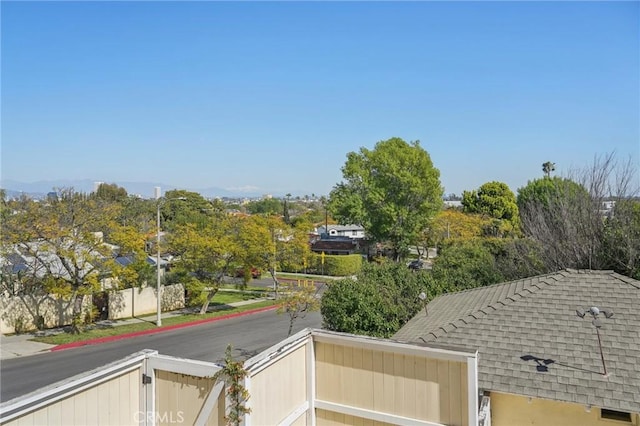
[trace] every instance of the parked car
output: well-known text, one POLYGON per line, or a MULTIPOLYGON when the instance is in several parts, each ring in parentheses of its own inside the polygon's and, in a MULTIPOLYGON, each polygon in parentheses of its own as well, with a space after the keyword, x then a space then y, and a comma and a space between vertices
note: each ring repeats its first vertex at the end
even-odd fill
POLYGON ((423 269, 425 269, 425 265, 423 261, 421 260, 412 260, 408 265, 409 269, 415 271, 423 269))
MULTIPOLYGON (((251 273, 251 277, 255 279, 261 277, 261 272, 258 268, 252 267, 250 273, 251 273)), ((236 271, 236 277, 244 277, 245 273, 244 268, 238 268, 236 271)))

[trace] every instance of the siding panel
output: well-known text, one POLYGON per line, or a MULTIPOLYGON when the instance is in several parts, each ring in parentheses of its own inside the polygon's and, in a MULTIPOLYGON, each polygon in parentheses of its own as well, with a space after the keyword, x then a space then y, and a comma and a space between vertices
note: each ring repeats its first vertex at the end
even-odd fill
POLYGON ((306 348, 302 346, 291 353, 278 360, 267 368, 250 377, 251 395, 250 404, 252 409, 251 422, 256 425, 270 425, 279 423, 307 400, 306 395, 307 380, 306 375, 306 348))
MULTIPOLYGON (((317 342, 316 347, 317 373, 317 399, 359 408, 411 418, 454 425, 468 425, 467 394, 467 368, 465 362, 428 358, 428 353, 424 356, 401 354, 386 348, 380 349, 351 348, 341 343, 317 342)), ((365 419, 353 419, 356 424, 366 424, 365 419)), ((335 419, 325 412, 326 421, 335 419)))

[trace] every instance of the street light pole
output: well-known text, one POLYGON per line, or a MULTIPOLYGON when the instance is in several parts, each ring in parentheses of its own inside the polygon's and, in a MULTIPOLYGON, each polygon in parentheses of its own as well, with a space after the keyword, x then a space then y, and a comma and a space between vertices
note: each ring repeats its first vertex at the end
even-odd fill
POLYGON ((160 201, 160 197, 157 200, 157 257, 156 261, 157 273, 157 318, 156 323, 157 327, 161 327, 162 323, 161 318, 161 282, 160 259, 160 208, 161 204, 160 201))
POLYGON ((161 220, 160 211, 161 207, 165 202, 173 200, 186 200, 185 197, 168 198, 161 198, 161 187, 155 187, 155 194, 157 202, 157 242, 156 240, 157 247, 156 258, 157 280, 157 315, 156 324, 158 328, 162 325, 161 312, 162 293, 161 278, 161 264, 160 266, 161 259, 160 244, 161 220))

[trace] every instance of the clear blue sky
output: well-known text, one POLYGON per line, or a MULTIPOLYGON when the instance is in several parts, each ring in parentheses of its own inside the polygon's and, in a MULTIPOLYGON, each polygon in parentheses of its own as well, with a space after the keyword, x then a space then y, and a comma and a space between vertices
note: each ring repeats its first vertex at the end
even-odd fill
POLYGON ((257 2, 2 2, 2 178, 28 182, 53 179, 87 179, 111 182, 161 182, 183 188, 249 188, 262 193, 327 194, 340 179, 347 153, 394 136, 420 141, 439 170, 446 193, 459 193, 493 180, 506 182, 513 190, 542 175, 541 163, 555 161, 558 174, 589 163, 595 155, 615 150, 619 157, 640 161, 640 10, 638 2, 257 2))

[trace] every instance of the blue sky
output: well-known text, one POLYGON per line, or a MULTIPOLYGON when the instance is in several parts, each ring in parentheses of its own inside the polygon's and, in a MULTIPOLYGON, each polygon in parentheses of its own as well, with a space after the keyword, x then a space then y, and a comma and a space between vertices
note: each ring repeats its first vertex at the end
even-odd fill
POLYGON ((555 161, 558 173, 588 164, 595 155, 613 151, 640 163, 640 7, 636 2, 145 2, 1 2, 2 47, 2 178, 29 182, 54 179, 87 179, 111 182, 159 182, 187 189, 212 187, 278 194, 327 194, 340 179, 347 153, 395 136, 420 141, 439 170, 446 193, 460 193, 492 180, 504 181, 514 190, 542 175, 541 163, 555 161))

